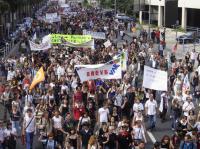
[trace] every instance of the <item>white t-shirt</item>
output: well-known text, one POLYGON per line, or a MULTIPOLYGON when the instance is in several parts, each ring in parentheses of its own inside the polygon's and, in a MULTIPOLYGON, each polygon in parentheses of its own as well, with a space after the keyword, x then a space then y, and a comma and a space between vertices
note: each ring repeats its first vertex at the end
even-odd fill
POLYGON ((122 96, 123 95, 119 94, 117 95, 116 95, 114 103, 115 106, 121 107, 123 99, 122 101, 122 96))
POLYGON ((28 103, 33 103, 33 96, 31 95, 26 95, 25 98, 25 105, 28 105, 28 103))
POLYGON ((109 111, 107 107, 106 109, 102 107, 102 109, 101 107, 98 111, 100 122, 103 123, 101 122, 106 122, 107 123, 108 121, 108 117, 109 111))
POLYGON ((58 118, 55 116, 52 118, 54 126, 52 127, 57 128, 62 128, 62 117, 60 115, 58 118))
POLYGON ((90 117, 81 117, 80 116, 79 121, 81 125, 87 122, 88 124, 90 121, 90 117))
POLYGON ((64 75, 65 71, 66 70, 62 67, 60 65, 57 69, 57 75, 64 75))
POLYGON ((4 128, 0 128, 0 141, 3 142, 5 138, 5 129, 4 128))
POLYGON ((69 89, 67 85, 61 85, 61 91, 64 91, 69 92, 69 89))
POLYGON ((195 108, 193 103, 191 101, 190 103, 187 101, 183 104, 182 109, 184 112, 185 110, 184 115, 184 116, 188 116, 188 112, 193 109, 195 108))
POLYGON ((135 112, 142 111, 144 110, 144 107, 142 103, 134 103, 133 108, 134 113, 135 112))
POLYGON ((149 100, 147 100, 145 104, 145 108, 147 108, 147 114, 150 115, 155 115, 156 113, 157 103, 154 99, 152 102, 149 98, 149 100))
POLYGON ((144 138, 143 139, 144 129, 141 125, 140 129, 139 127, 133 127, 134 137, 134 139, 139 139, 143 140, 144 138))
POLYGON ((200 122, 196 122, 194 126, 196 129, 197 127, 198 132, 200 132, 200 122))
POLYGON ((190 60, 195 60, 196 58, 196 52, 192 52, 189 54, 191 54, 190 58, 192 59, 190 60))
POLYGON ((5 129, 5 131, 4 132, 6 137, 10 137, 11 135, 12 134, 17 135, 17 132, 15 128, 11 128, 11 130, 9 129, 5 129))
POLYGON ((36 123, 35 118, 27 116, 25 116, 24 121, 25 125, 24 125, 26 129, 25 131, 31 133, 29 132, 34 132, 35 130, 36 125, 35 127, 36 123), (29 125, 29 123, 30 123, 30 124, 29 125))
POLYGON ((9 81, 13 79, 15 75, 15 71, 8 71, 7 77, 7 81, 9 81))

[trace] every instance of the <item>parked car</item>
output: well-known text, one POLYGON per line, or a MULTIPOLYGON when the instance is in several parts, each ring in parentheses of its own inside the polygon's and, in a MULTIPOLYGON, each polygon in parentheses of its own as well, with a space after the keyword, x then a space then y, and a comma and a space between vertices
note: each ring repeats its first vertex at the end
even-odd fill
POLYGON ((128 16, 127 16, 123 13, 118 13, 120 14, 116 14, 115 19, 119 19, 117 20, 121 21, 119 20, 124 21, 134 21, 134 18, 132 18, 128 16))
POLYGON ((187 32, 187 33, 176 38, 177 42, 180 42, 178 43, 183 44, 194 43, 195 41, 194 36, 195 38, 195 32, 187 32))
POLYGON ((105 17, 110 17, 110 18, 114 17, 115 13, 114 10, 105 10, 103 13, 105 17))
POLYGON ((6 41, 4 39, 0 39, 0 49, 6 46, 6 41))

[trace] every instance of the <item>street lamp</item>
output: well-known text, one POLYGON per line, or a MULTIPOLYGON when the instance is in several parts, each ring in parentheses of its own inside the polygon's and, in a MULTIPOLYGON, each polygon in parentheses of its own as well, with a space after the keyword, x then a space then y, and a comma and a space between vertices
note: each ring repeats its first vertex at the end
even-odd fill
POLYGON ((115 0, 115 16, 117 13, 117 0, 115 0))
POLYGON ((151 18, 151 0, 149 0, 149 23, 148 21, 149 27, 148 31, 149 37, 150 40, 150 30, 151 18))

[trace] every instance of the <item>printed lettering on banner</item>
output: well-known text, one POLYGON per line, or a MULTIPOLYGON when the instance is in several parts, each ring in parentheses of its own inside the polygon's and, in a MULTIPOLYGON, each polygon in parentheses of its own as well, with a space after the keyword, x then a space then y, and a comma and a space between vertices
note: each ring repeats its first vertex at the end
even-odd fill
POLYGON ((75 67, 81 81, 82 82, 90 80, 101 79, 121 79, 122 77, 121 63, 121 59, 119 58, 115 60, 113 60, 105 64, 87 65, 76 65, 75 67))

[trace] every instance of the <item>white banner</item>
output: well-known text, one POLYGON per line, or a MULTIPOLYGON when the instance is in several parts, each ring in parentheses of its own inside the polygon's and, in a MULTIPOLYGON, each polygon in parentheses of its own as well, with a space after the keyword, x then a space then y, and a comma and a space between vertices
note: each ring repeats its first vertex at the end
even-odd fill
POLYGON ((167 91, 167 72, 151 68, 152 67, 144 66, 144 70, 143 83, 143 87, 156 90, 163 91, 167 91))
POLYGON ((45 22, 51 23, 56 22, 60 22, 61 21, 61 17, 62 16, 58 15, 57 11, 56 13, 46 13, 45 22))
POLYGON ((67 10, 69 9, 64 9, 63 12, 60 13, 67 16, 75 16, 79 13, 76 12, 72 12, 67 10))
POLYGON ((53 13, 46 13, 46 18, 47 20, 55 18, 59 17, 58 16, 57 12, 53 13))
POLYGON ((64 45, 68 46, 69 47, 75 47, 79 48, 77 47, 84 48, 89 48, 94 49, 94 39, 93 39, 88 42, 81 44, 75 44, 70 42, 64 41, 64 45))
POLYGON ((46 35, 48 36, 44 36, 42 40, 42 43, 38 44, 33 42, 34 41, 29 41, 29 43, 31 51, 39 51, 46 50, 51 48, 51 44, 50 35, 46 35))
POLYGON ((122 78, 121 61, 119 57, 118 59, 114 60, 111 61, 105 64, 89 65, 76 65, 75 67, 79 76, 79 77, 81 81, 82 82, 90 80, 101 79, 120 79, 122 78))
POLYGON ((98 39, 106 39, 106 36, 104 32, 95 32, 91 31, 83 30, 83 35, 91 35, 93 38, 98 39))

